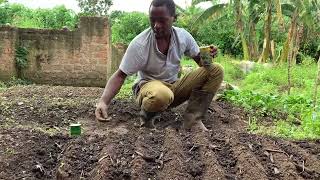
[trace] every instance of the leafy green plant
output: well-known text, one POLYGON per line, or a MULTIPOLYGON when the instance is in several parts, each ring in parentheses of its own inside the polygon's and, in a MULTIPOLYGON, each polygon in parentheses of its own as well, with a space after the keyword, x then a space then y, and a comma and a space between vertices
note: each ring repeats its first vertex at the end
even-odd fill
POLYGON ((113 4, 112 1, 113 0, 94 0, 96 1, 88 0, 77 0, 81 9, 82 13, 84 13, 84 15, 99 16, 103 16, 107 15, 111 5, 113 4))
POLYGON ((28 61, 27 57, 29 53, 26 47, 20 46, 16 48, 15 54, 15 58, 16 66, 18 70, 21 70, 27 67, 28 65, 28 61))
POLYGON ((259 128, 257 121, 255 117, 249 117, 248 124, 248 128, 246 129, 250 132, 254 132, 258 130, 259 128))
POLYGON ((4 82, 0 81, 0 91, 8 87, 6 85, 4 82))
POLYGON ((4 83, 6 87, 9 87, 19 85, 28 85, 32 84, 32 82, 28 80, 15 77, 14 75, 10 80, 4 83))
POLYGON ((124 13, 120 15, 115 19, 113 19, 113 22, 111 30, 112 30, 112 42, 115 43, 121 43, 128 44, 140 33, 144 30, 149 27, 149 24, 148 17, 146 14, 138 12, 133 12, 131 13, 124 13))
POLYGON ((116 98, 121 99, 131 99, 133 96, 132 87, 134 84, 134 83, 136 76, 131 76, 127 78, 120 90, 116 97, 116 98))

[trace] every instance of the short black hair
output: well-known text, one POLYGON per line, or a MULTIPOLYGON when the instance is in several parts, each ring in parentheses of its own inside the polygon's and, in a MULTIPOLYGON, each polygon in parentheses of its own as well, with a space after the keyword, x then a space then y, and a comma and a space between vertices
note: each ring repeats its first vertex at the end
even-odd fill
POLYGON ((163 6, 165 5, 168 9, 171 16, 176 17, 176 8, 175 4, 173 0, 153 0, 150 5, 150 9, 152 5, 153 6, 156 7, 163 6))

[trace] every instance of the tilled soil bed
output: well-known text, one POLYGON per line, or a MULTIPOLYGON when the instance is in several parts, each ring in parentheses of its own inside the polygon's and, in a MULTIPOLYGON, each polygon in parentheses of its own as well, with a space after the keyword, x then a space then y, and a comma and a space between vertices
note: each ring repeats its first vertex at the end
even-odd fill
POLYGON ((181 128, 181 116, 186 105, 161 113, 156 118, 156 129, 139 128, 138 108, 132 100, 114 100, 109 111, 110 121, 104 123, 95 121, 94 116, 95 104, 103 89, 97 88, 51 86, 31 86, 11 87, 0 93, 0 179, 10 180, 15 179, 150 179, 271 179, 320 179, 320 141, 290 141, 277 138, 261 136, 248 133, 246 129, 248 116, 243 110, 223 101, 213 102, 208 110, 209 114, 204 123, 210 130, 210 132, 186 131, 181 128), (82 123, 82 135, 77 137, 70 137, 69 132, 69 124, 77 122, 82 123))

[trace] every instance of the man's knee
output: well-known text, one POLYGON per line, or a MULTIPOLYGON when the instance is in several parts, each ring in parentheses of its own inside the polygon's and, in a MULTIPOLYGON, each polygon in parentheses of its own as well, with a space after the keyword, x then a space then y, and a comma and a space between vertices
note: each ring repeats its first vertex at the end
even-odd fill
POLYGON ((143 98, 141 106, 145 111, 152 112, 156 112, 165 110, 169 105, 173 102, 174 96, 173 92, 167 87, 166 86, 162 86, 148 92, 144 98, 143 98))
POLYGON ((209 75, 211 78, 218 79, 222 81, 224 77, 224 70, 222 66, 219 64, 215 63, 211 65, 209 69, 209 75))

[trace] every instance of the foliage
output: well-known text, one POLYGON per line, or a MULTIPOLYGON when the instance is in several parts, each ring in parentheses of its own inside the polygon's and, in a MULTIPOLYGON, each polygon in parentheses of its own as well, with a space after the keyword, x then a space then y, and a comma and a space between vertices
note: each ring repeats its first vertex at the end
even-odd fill
POLYGON ((129 99, 133 98, 133 94, 132 87, 134 84, 135 78, 136 80, 136 76, 130 76, 129 78, 128 76, 124 83, 116 97, 116 98, 121 99, 129 99))
POLYGON ((79 8, 80 7, 83 14, 83 15, 100 16, 105 16, 107 15, 111 5, 113 4, 112 1, 112 0, 77 0, 79 4, 79 8))
POLYGON ((65 6, 57 6, 51 9, 31 9, 24 6, 20 4, 5 4, 4 6, 0 6, 0 24, 8 24, 19 27, 26 28, 41 28, 60 29, 64 27, 68 27, 70 29, 74 29, 75 25, 78 21, 78 16, 71 10, 65 8, 65 6))
POLYGON ((27 85, 32 84, 32 82, 28 80, 17 78, 13 76, 9 81, 4 81, 6 82, 0 81, 0 91, 4 90, 5 89, 13 86, 22 85, 27 85))
POLYGON ((124 16, 126 13, 127 12, 122 11, 114 10, 116 11, 112 11, 108 17, 111 23, 111 27, 115 22, 118 22, 119 24, 120 17, 124 16))
POLYGON ((286 94, 286 65, 273 67, 273 68, 262 66, 256 66, 251 73, 243 75, 240 79, 230 75, 240 70, 230 61, 232 60, 227 57, 218 57, 218 60, 225 70, 225 76, 228 77, 228 82, 239 85, 241 90, 242 91, 236 90, 226 91, 223 96, 223 98, 237 105, 245 108, 250 114, 250 120, 248 126, 248 130, 252 132, 260 133, 296 139, 316 138, 320 138, 320 105, 318 101, 317 110, 314 110, 312 102, 312 90, 314 86, 314 82, 316 75, 316 65, 313 59, 309 58, 301 61, 306 62, 293 68, 292 80, 293 88, 290 97, 286 94), (263 120, 266 117, 270 117, 275 121, 272 126, 270 123, 265 124, 263 120))
MULTIPOLYGON (((245 108, 249 112, 253 118, 273 117, 273 119, 279 119, 271 129, 273 130, 273 135, 288 137, 293 138, 313 138, 320 137, 320 114, 318 109, 318 112, 313 112, 312 103, 311 99, 308 99, 302 96, 282 96, 271 94, 265 94, 257 93, 250 91, 233 91, 226 91, 224 95, 225 99, 245 108), (296 125, 297 123, 302 125, 296 125)), ((261 126, 256 122, 249 122, 249 129, 252 131, 259 129, 258 126, 261 126)), ((261 125, 263 129, 267 129, 267 127, 263 127, 263 125, 261 125)))
POLYGON ((8 87, 6 85, 4 82, 0 81, 0 91, 8 87))
POLYGON ((144 30, 149 27, 149 24, 148 17, 146 14, 138 12, 133 12, 131 13, 124 13, 116 19, 114 19, 112 27, 112 42, 115 43, 120 43, 129 44, 133 39, 135 37, 144 30))
POLYGON ((21 70, 27 67, 28 63, 28 61, 27 57, 29 53, 27 49, 25 47, 21 46, 20 46, 16 48, 15 55, 15 61, 17 69, 21 70))
POLYGON ((233 12, 226 8, 227 13, 216 21, 206 21, 193 27, 195 19, 202 11, 202 10, 196 7, 190 7, 185 10, 184 14, 179 16, 175 25, 179 27, 183 27, 191 33, 199 45, 208 45, 212 44, 216 45, 223 54, 228 54, 233 55, 237 57, 242 57, 241 43, 235 42, 238 36, 234 33, 234 29, 229 27, 234 27, 233 12))

